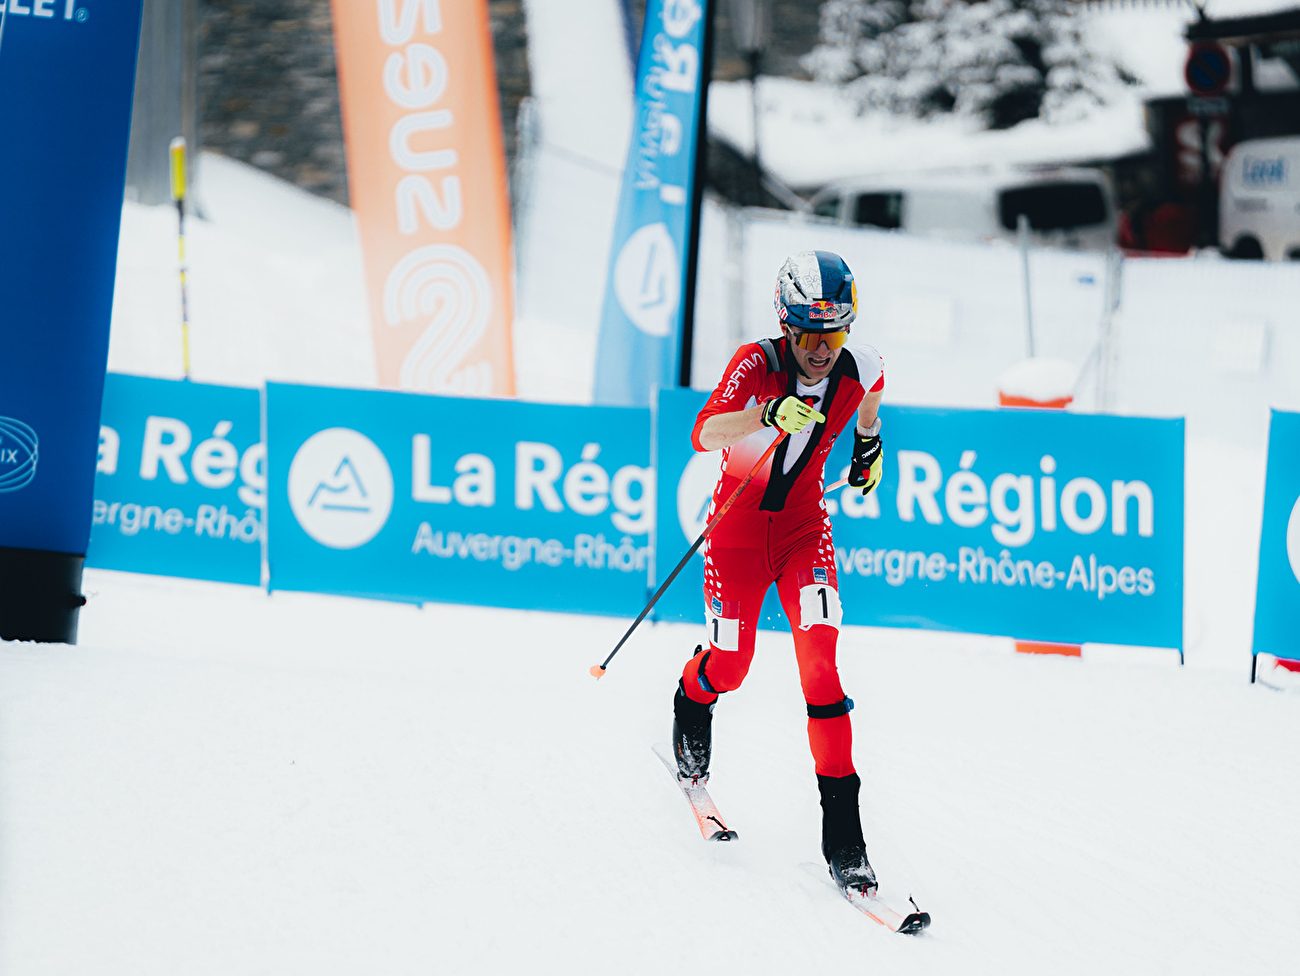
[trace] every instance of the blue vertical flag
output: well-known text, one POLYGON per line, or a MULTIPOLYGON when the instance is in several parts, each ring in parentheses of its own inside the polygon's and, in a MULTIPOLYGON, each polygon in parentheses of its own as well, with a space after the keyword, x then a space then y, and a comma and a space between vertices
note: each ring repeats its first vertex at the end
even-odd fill
MULTIPOLYGON (((0 251, 0 488, 0 627, 17 634, 12 614, 26 611, 29 600, 14 583, 31 584, 32 552, 61 554, 59 564, 69 567, 68 587, 78 581, 91 527, 93 490, 141 12, 141 0, 11 0, 0 7, 0 251)), ((68 598, 61 593, 52 596, 59 614, 67 614, 68 598)))
POLYGON ((674 387, 680 360, 688 246, 692 232, 692 194, 698 149, 699 113, 708 70, 704 60, 704 40, 709 0, 648 0, 636 75, 636 117, 625 169, 607 279, 598 348, 594 393, 597 403, 648 407, 653 387, 674 387))
POLYGON ((92 497, 141 13, 141 2, 33 3, 7 5, 0 42, 0 241, 6 256, 0 263, 0 353, 4 374, 0 389, 0 529, 0 546, 85 554, 90 530, 92 497))

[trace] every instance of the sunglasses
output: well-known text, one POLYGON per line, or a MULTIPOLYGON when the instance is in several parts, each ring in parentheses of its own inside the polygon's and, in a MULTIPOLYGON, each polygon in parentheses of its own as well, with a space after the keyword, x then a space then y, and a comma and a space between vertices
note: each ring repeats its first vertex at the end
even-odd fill
POLYGON ((840 348, 846 343, 850 333, 847 328, 834 331, 798 331, 791 327, 790 330, 792 339, 800 348, 811 351, 820 347, 821 343, 825 342, 828 348, 832 350, 840 348))

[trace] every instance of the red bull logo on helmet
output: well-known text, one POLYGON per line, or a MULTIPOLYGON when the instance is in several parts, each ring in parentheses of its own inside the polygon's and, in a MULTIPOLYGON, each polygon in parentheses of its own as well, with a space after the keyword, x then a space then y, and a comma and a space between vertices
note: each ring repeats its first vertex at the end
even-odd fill
POLYGON ((809 311, 808 316, 809 320, 834 320, 838 314, 835 303, 827 301, 815 301, 809 307, 809 311))

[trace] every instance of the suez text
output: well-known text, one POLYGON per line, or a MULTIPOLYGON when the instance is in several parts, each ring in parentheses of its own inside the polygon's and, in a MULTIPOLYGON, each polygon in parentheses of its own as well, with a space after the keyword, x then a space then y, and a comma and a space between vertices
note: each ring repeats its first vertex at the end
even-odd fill
MULTIPOLYGON (((609 511, 610 520, 618 531, 638 536, 653 529, 655 513, 654 469, 627 463, 611 472, 599 463, 600 443, 586 443, 578 461, 566 468, 560 451, 550 444, 522 440, 515 445, 514 508, 524 511, 539 507, 554 514, 568 509, 582 516, 596 516, 609 511)), ((204 488, 224 489, 239 479, 238 497, 246 506, 264 507, 266 491, 265 444, 258 442, 241 451, 228 439, 234 424, 224 420, 215 425, 212 436, 199 442, 186 460, 194 439, 190 426, 178 418, 151 416, 146 420, 138 477, 151 482, 163 474, 174 484, 186 484, 192 479, 204 488)), ((497 504, 497 473, 493 460, 482 453, 464 453, 451 466, 454 478, 438 477, 449 484, 434 483, 431 436, 417 433, 412 439, 411 470, 411 499, 416 502, 492 508, 497 504)), ((119 467, 120 437, 115 429, 101 425, 97 472, 114 475, 119 467)))
POLYGON ((391 49, 382 68, 382 86, 392 104, 407 111, 390 130, 388 145, 391 160, 406 173, 397 184, 394 193, 398 230, 406 236, 417 233, 421 212, 432 229, 447 231, 459 226, 464 216, 461 179, 454 173, 440 177, 441 198, 426 173, 455 168, 460 160, 455 149, 413 150, 411 143, 416 135, 452 128, 456 122, 451 109, 432 109, 447 90, 450 74, 446 59, 437 48, 422 42, 410 43, 419 25, 425 35, 439 35, 443 29, 440 0, 408 0, 403 5, 394 0, 378 0, 380 37, 391 49))

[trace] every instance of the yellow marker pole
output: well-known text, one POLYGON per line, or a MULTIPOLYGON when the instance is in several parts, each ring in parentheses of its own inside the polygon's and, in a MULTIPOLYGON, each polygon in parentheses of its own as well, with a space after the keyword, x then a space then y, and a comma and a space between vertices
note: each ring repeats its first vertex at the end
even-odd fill
POLYGON ((169 145, 171 186, 171 195, 177 206, 181 296, 182 306, 182 344, 184 379, 190 379, 190 357, 187 288, 187 274, 185 252, 185 211, 184 204, 187 188, 186 163, 186 141, 184 137, 175 137, 169 145))

